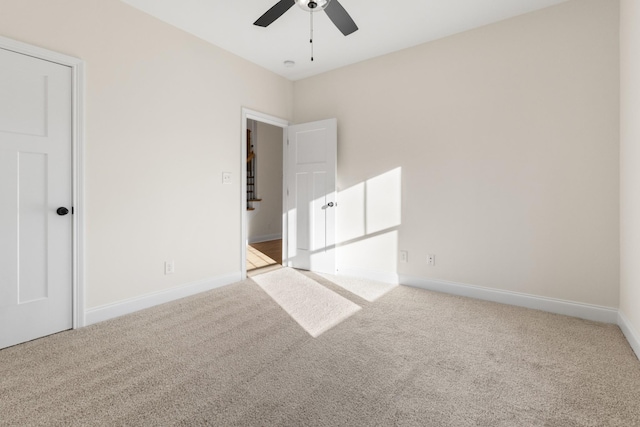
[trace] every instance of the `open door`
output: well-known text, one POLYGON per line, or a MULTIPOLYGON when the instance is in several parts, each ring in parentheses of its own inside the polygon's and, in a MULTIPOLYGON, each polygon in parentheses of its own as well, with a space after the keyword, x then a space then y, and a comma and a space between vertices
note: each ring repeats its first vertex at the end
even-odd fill
POLYGON ((287 229, 286 262, 289 267, 332 274, 336 273, 335 250, 336 174, 337 146, 337 119, 329 119, 316 122, 288 126, 288 140, 286 157, 286 191, 287 229))

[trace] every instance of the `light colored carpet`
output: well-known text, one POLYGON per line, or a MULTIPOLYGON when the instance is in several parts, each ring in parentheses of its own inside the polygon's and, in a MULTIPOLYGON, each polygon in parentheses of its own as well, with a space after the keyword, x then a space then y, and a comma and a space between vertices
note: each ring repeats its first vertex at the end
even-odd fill
POLYGON ((254 281, 269 295, 301 326, 312 336, 316 337, 350 316, 362 308, 356 304, 324 287, 313 280, 291 268, 286 267, 253 277, 254 281))
POLYGON ((373 302, 391 290, 397 285, 380 282, 340 275, 334 275, 319 273, 320 276, 356 295, 370 302, 373 302))
MULTIPOLYGON (((5 426, 489 426, 623 426, 640 426, 640 364, 618 327, 563 316, 398 286, 371 304, 346 292, 362 309, 317 338, 310 337, 288 314, 251 280, 74 331, 66 332, 0 351, 0 425, 5 426)), ((342 290, 321 278, 317 279, 337 293, 342 290)))

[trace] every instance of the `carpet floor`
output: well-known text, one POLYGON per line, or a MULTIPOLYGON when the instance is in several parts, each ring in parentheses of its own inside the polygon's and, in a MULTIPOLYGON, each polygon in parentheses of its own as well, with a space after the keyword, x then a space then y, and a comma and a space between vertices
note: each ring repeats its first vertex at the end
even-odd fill
POLYGON ((312 273, 304 274, 363 308, 314 339, 251 279, 232 285, 77 330, 70 331, 0 350, 0 426, 17 426, 451 426, 640 426, 640 364, 618 327, 548 313, 399 286, 371 303, 312 273))

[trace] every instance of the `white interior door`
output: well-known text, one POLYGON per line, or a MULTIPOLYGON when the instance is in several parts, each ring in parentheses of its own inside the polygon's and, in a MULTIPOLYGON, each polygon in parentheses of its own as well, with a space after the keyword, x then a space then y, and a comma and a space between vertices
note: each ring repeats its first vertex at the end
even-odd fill
POLYGON ((72 155, 71 151, 72 83, 71 67, 0 49, 0 200, 2 204, 0 211, 0 348, 9 346, 72 328, 72 224, 71 211, 64 215, 64 209, 72 210, 72 155))
POLYGON ((287 216, 288 220, 287 235, 288 241, 286 259, 289 266, 296 268, 332 274, 336 273, 335 252, 336 167, 337 153, 337 119, 331 119, 322 121, 288 126, 287 162, 287 216))

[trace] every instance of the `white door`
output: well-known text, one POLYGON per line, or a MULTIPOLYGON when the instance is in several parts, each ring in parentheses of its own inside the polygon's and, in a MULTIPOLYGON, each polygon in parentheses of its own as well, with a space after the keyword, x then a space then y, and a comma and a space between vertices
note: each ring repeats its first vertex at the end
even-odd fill
POLYGON ((330 119, 317 122, 288 126, 287 162, 287 216, 288 220, 287 235, 287 249, 286 258, 289 266, 296 268, 332 274, 336 273, 335 252, 336 170, 337 148, 337 119, 330 119))
POLYGON ((51 62, 0 49, 0 322, 0 349, 9 346, 72 328, 72 224, 71 211, 64 215, 64 209, 72 210, 72 158, 71 149, 72 79, 71 68, 51 62))

